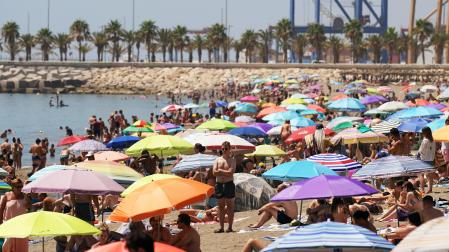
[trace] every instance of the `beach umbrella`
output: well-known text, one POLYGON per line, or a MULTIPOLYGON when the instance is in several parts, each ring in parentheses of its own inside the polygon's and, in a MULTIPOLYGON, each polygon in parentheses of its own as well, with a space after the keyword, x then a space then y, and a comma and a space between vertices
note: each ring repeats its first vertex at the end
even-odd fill
POLYGON ((138 127, 142 127, 148 126, 152 125, 147 122, 148 121, 142 120, 138 120, 131 125, 133 126, 138 127))
POLYGON ((433 165, 420 160, 413 157, 403 156, 394 156, 389 156, 373 160, 373 161, 365 165, 352 176, 352 178, 362 180, 362 179, 385 178, 407 176, 411 176, 422 172, 426 172, 431 171, 435 169, 433 165))
POLYGON ((414 118, 407 121, 402 122, 401 125, 400 125, 397 127, 399 131, 404 132, 420 132, 422 128, 426 127, 429 122, 428 121, 421 118, 414 118))
POLYGON ((125 153, 130 156, 136 157, 141 155, 142 151, 146 150, 153 154, 163 156, 168 156, 180 154, 187 154, 193 152, 193 145, 187 141, 179 137, 167 135, 156 135, 154 136, 146 137, 133 145, 127 149, 125 153))
POLYGON ((322 107, 318 105, 313 104, 309 104, 308 106, 307 104, 307 108, 318 111, 318 112, 325 113, 326 111, 327 110, 322 107))
POLYGON ((385 135, 371 131, 365 132, 366 133, 362 133, 357 129, 353 128, 349 128, 342 131, 337 134, 333 137, 331 138, 331 142, 335 143, 339 141, 341 139, 343 142, 343 144, 369 143, 373 143, 386 142, 388 141, 388 139, 385 135))
MULTIPOLYGON (((86 251, 89 252, 129 252, 129 251, 126 247, 126 241, 117 241, 119 242, 114 242, 88 250, 86 251)), ((158 242, 154 242, 154 252, 185 252, 185 251, 176 247, 169 245, 165 243, 158 242)))
POLYGON ((185 109, 196 109, 200 107, 198 104, 190 103, 187 104, 182 107, 185 109))
POLYGON ((249 116, 239 116, 235 118, 235 123, 233 124, 238 123, 254 123, 255 121, 255 119, 249 116))
POLYGON ((303 99, 297 98, 288 98, 286 99, 280 104, 284 105, 299 104, 306 104, 306 103, 303 99))
POLYGON ((101 151, 94 154, 94 159, 97 160, 112 161, 117 162, 126 160, 130 158, 129 156, 123 153, 118 152, 114 151, 101 151))
POLYGON ((299 114, 292 111, 286 111, 284 112, 279 112, 271 114, 268 115, 262 118, 262 120, 267 121, 282 121, 291 120, 297 117, 299 117, 299 114))
POLYGON ((266 179, 284 181, 298 181, 298 180, 310 178, 324 174, 329 175, 337 175, 336 173, 325 166, 314 162, 308 161, 295 161, 291 162, 283 163, 263 173, 262 176, 266 179))
POLYGON ((395 113, 389 116, 388 119, 394 119, 392 118, 399 119, 403 119, 401 120, 407 119, 423 117, 429 117, 427 118, 438 117, 444 114, 440 111, 436 109, 428 107, 421 106, 419 107, 414 107, 402 110, 395 113))
POLYGON ((367 105, 367 104, 380 103, 389 101, 385 98, 386 97, 375 95, 371 96, 366 96, 361 99, 361 103, 367 105))
POLYGON ((181 160, 172 168, 171 172, 174 173, 178 173, 194 171, 206 168, 211 168, 215 162, 218 157, 218 156, 199 153, 193 155, 183 156, 181 160))
POLYGON ((252 114, 257 113, 259 109, 258 108, 255 104, 249 103, 242 103, 238 105, 237 105, 235 110, 234 111, 238 113, 248 113, 252 114))
POLYGON ((347 121, 349 122, 344 122, 339 124, 331 129, 334 130, 332 131, 338 132, 348 128, 351 128, 355 125, 353 124, 355 123, 347 121))
POLYGON ((257 157, 273 157, 286 155, 286 153, 282 150, 275 146, 271 145, 258 145, 253 153, 245 154, 245 156, 252 157, 256 156, 257 157))
POLYGON ((136 132, 154 132, 149 126, 139 127, 133 126, 129 126, 123 130, 124 135, 125 134, 128 134, 136 132))
POLYGON ((341 111, 350 111, 355 112, 364 111, 366 110, 366 106, 359 101, 358 99, 352 98, 344 98, 346 99, 342 99, 332 102, 328 105, 328 109, 332 110, 341 111))
POLYGON ((428 93, 436 92, 439 89, 433 85, 425 85, 421 87, 420 90, 421 92, 428 93))
POLYGON ((124 149, 129 147, 133 144, 141 140, 139 137, 133 136, 128 136, 124 135, 126 136, 121 136, 114 138, 106 144, 107 149, 108 148, 117 149, 124 149))
POLYGON ((342 117, 337 117, 330 121, 326 126, 326 128, 330 128, 331 129, 342 123, 347 122, 354 122, 358 121, 360 122, 364 120, 364 118, 360 117, 354 117, 344 116, 340 116, 342 117))
POLYGON ((159 124, 155 123, 154 125, 154 129, 158 131, 163 130, 168 130, 180 128, 181 126, 171 123, 165 123, 159 124))
POLYGON ((70 169, 70 167, 65 165, 52 165, 43 168, 37 171, 31 176, 26 180, 31 181, 33 181, 39 178, 40 177, 52 172, 65 169, 70 169))
POLYGON ((57 147, 74 144, 83 140, 87 139, 87 137, 85 136, 68 136, 63 138, 58 142, 57 147))
POLYGON ((267 133, 269 130, 273 128, 273 126, 267 123, 254 123, 247 126, 251 127, 255 127, 260 129, 267 133))
POLYGON ((407 100, 416 99, 422 96, 418 93, 408 93, 405 95, 405 99, 407 100))
POLYGON ((432 134, 435 141, 448 142, 449 142, 449 126, 445 126, 433 132, 432 134))
POLYGON ((359 181, 347 177, 323 174, 324 175, 315 176, 311 178, 296 182, 289 187, 283 190, 273 197, 270 201, 308 200, 311 199, 323 199, 337 197, 348 197, 374 194, 379 192, 376 189, 359 181))
POLYGON ((395 120, 386 120, 372 126, 371 129, 373 132, 383 134, 389 134, 391 129, 393 128, 397 128, 401 123, 399 121, 395 120))
POLYGON ((441 118, 437 119, 427 124, 426 126, 430 128, 432 131, 433 132, 445 126, 445 124, 446 118, 441 118))
POLYGON ((270 199, 276 194, 276 190, 272 187, 262 178, 251 174, 245 173, 234 173, 235 194, 235 211, 247 211, 257 209, 270 202, 270 199))
POLYGON ((268 115, 280 112, 284 112, 288 110, 287 109, 283 107, 274 106, 270 106, 263 109, 257 114, 257 118, 262 118, 268 115))
MULTIPOLYGON (((316 127, 314 126, 309 126, 301 128, 294 130, 290 136, 284 141, 288 144, 289 144, 303 140, 306 136, 312 134, 316 131, 316 127)), ((328 136, 335 134, 335 133, 333 130, 326 128, 324 130, 325 135, 328 136)))
POLYGON ((315 122, 307 118, 303 117, 297 117, 293 119, 292 118, 291 123, 290 121, 291 125, 298 128, 303 127, 311 126, 315 126, 316 124, 315 122))
POLYGON ((430 107, 441 111, 443 109, 447 108, 447 105, 440 103, 431 103, 425 106, 430 107))
POLYGON ((250 137, 254 137, 258 138, 259 137, 264 137, 268 135, 261 129, 255 127, 251 127, 247 126, 248 127, 242 127, 233 129, 228 132, 228 133, 232 135, 250 137))
POLYGON ((288 105, 284 108, 287 108, 287 110, 292 111, 297 111, 306 110, 308 109, 307 106, 306 106, 302 104, 291 104, 293 105, 288 105))
POLYGON ((225 101, 217 101, 215 102, 217 107, 227 107, 228 103, 225 101))
POLYGON ((366 90, 368 94, 375 94, 376 95, 380 93, 377 89, 373 88, 367 88, 366 90))
POLYGON ((9 175, 9 172, 8 172, 2 168, 0 168, 0 176, 5 177, 9 175))
POLYGON ((216 119, 214 118, 199 125, 196 129, 205 129, 219 131, 225 130, 229 130, 237 127, 232 123, 228 121, 221 119, 216 119))
POLYGON ((259 98, 258 97, 249 95, 250 96, 245 96, 240 99, 241 102, 258 102, 259 100, 259 98))
POLYGON ((393 252, 425 251, 449 251, 449 244, 447 238, 449 234, 449 218, 444 216, 429 221, 421 225, 414 230, 405 237, 393 250, 393 252))
POLYGON ((139 137, 139 139, 140 139, 151 136, 158 135, 158 133, 154 132, 135 132, 131 134, 130 135, 130 136, 139 137))
MULTIPOLYGON (((278 126, 274 127, 268 131, 267 132, 268 135, 271 136, 276 136, 280 135, 282 128, 282 126, 278 126)), ((299 128, 294 127, 291 127, 291 130, 292 132, 297 130, 299 128)))
POLYGON ((186 130, 185 130, 176 134, 175 136, 177 137, 184 138, 190 135, 200 133, 210 133, 210 130, 206 129, 188 129, 186 130))
POLYGON ((410 101, 409 101, 405 104, 410 107, 423 106, 431 105, 430 104, 430 102, 426 100, 422 99, 418 99, 414 100, 414 102, 410 101))
POLYGON ((331 169, 336 172, 340 172, 360 169, 363 166, 358 162, 353 160, 344 155, 340 154, 332 153, 322 153, 324 154, 319 154, 311 156, 312 157, 307 158, 308 161, 319 163, 331 169))
POLYGON ((76 143, 69 148, 70 151, 75 151, 86 152, 93 151, 93 152, 107 150, 109 149, 102 143, 98 141, 94 140, 86 139, 88 140, 83 140, 79 142, 76 143))
POLYGON ((350 97, 345 94, 341 93, 339 94, 338 94, 330 99, 333 101, 337 101, 337 100, 349 98, 350 97))
POLYGON ((192 204, 203 201, 214 193, 214 188, 211 186, 203 183, 188 179, 178 178, 172 178, 154 181, 133 191, 119 203, 110 216, 108 220, 121 222, 138 221, 155 216, 157 216, 170 213, 173 209, 179 209, 192 204))
POLYGON ((3 181, 0 181, 0 190, 11 190, 12 188, 10 185, 3 181))
POLYGON ((172 104, 168 105, 161 109, 161 112, 175 112, 179 110, 180 109, 182 109, 182 106, 175 104, 172 104))
POLYGON ((294 93, 291 97, 291 98, 300 99, 309 99, 310 97, 308 95, 299 93, 294 93))
POLYGON ((93 171, 85 170, 68 169, 66 170, 59 170, 49 173, 38 178, 34 181, 26 185, 22 188, 22 192, 27 193, 66 193, 85 194, 100 195, 113 194, 118 195, 125 189, 116 182, 102 174, 93 171))
POLYGON ((227 107, 230 108, 236 107, 237 106, 241 104, 243 102, 237 101, 232 101, 234 102, 230 102, 227 107))
POLYGON ((441 100, 448 99, 449 99, 449 88, 446 88, 437 98, 441 100))
POLYGON ((301 111, 300 112, 299 114, 302 116, 311 115, 318 115, 322 114, 322 113, 315 110, 309 109, 301 111))
POLYGON ((365 116, 374 116, 378 114, 381 115, 386 115, 390 113, 388 112, 379 110, 378 108, 374 108, 374 109, 369 110, 365 112, 364 113, 365 116))
POLYGON ((393 244, 369 230, 359 226, 343 223, 327 221, 326 222, 316 223, 296 229, 278 238, 272 243, 262 250, 262 252, 268 252, 281 251, 285 252, 290 251, 357 251, 363 252, 368 251, 389 251, 394 248, 393 244))
POLYGON ((392 88, 387 86, 381 86, 377 88, 378 91, 382 93, 394 92, 392 88))
POLYGON ((150 183, 158 180, 174 178, 178 178, 180 177, 175 175, 169 174, 154 174, 152 175, 146 176, 141 178, 133 183, 128 187, 120 194, 122 196, 120 197, 125 197, 137 189, 150 183))
POLYGON ((408 107, 405 103, 401 102, 393 101, 389 102, 387 102, 379 106, 377 109, 383 111, 388 112, 392 112, 404 109, 407 109, 408 107))
POLYGON ((251 151, 255 150, 255 146, 249 142, 237 136, 229 134, 207 134, 203 135, 199 135, 194 138, 187 139, 190 143, 194 144, 199 143, 201 144, 209 150, 221 150, 223 142, 228 141, 231 145, 231 149, 237 151, 242 150, 251 151))

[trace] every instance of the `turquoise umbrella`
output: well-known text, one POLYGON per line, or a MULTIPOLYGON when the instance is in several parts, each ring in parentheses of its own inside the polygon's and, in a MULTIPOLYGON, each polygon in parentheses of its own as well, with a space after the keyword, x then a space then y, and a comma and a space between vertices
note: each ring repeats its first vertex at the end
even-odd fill
POLYGON ((297 111, 308 110, 307 106, 306 106, 302 104, 290 104, 292 105, 288 105, 287 108, 286 106, 287 110, 292 111, 297 111))
POLYGON ((291 120, 291 125, 295 127, 303 127, 312 126, 316 125, 315 122, 307 118, 303 117, 298 117, 291 120))
POLYGON ((314 115, 323 114, 315 110, 307 109, 308 110, 301 111, 300 114, 301 116, 310 115, 314 115))
POLYGON ((70 167, 69 166, 61 165, 50 165, 52 166, 48 166, 40 170, 39 170, 33 174, 33 175, 28 178, 28 181, 33 181, 47 174, 52 172, 61 170, 66 169, 70 169, 70 167))
POLYGON ((296 161, 284 163, 273 168, 269 170, 262 174, 263 177, 267 179, 283 181, 296 181, 309 178, 315 177, 321 175, 338 175, 334 171, 325 166, 318 163, 313 162, 309 161, 296 161))
POLYGON ((266 116, 262 118, 262 120, 267 121, 280 121, 291 120, 299 116, 300 115, 292 111, 286 111, 284 112, 280 112, 271 114, 266 116))
POLYGON ((241 103, 236 106, 235 112, 242 113, 257 113, 258 111, 258 107, 256 105, 249 103, 241 103))
POLYGON ((360 102, 360 100, 353 98, 347 98, 343 99, 340 99, 336 101, 330 103, 328 106, 329 109, 339 111, 341 111, 362 112, 366 110, 366 106, 360 102))
POLYGON ((437 119, 431 122, 426 125, 428 127, 433 131, 434 131, 441 128, 445 126, 445 124, 446 118, 439 118, 441 119, 437 119))
POLYGON ((415 107, 401 110, 391 115, 387 118, 387 120, 392 119, 396 119, 405 120, 413 118, 434 118, 442 115, 444 114, 440 111, 434 108, 423 106, 419 106, 421 107, 415 107))

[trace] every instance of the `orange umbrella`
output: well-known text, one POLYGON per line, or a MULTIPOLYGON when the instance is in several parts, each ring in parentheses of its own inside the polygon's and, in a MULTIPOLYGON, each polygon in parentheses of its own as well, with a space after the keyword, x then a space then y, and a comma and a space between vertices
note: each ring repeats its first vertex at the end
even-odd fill
POLYGON ((277 105, 273 103, 264 103, 264 105, 263 103, 261 107, 264 108, 262 109, 270 107, 274 107, 277 105))
MULTIPOLYGON (((115 242, 105 245, 92 249, 88 250, 88 252, 129 252, 129 251, 126 247, 126 242, 124 241, 118 241, 120 242, 115 242)), ((168 245, 168 244, 158 242, 154 242, 154 251, 157 252, 185 252, 185 251, 176 247, 168 245)))
POLYGON ((416 99, 414 104, 413 102, 412 104, 412 101, 409 101, 405 104, 408 105, 409 107, 422 106, 426 106, 430 104, 430 102, 426 100, 422 99, 416 99))
POLYGON ((307 108, 318 111, 318 112, 325 113, 326 111, 327 110, 322 107, 318 105, 313 104, 309 104, 307 107, 307 108))
POLYGON ((348 98, 348 96, 344 94, 340 93, 342 94, 339 94, 331 98, 332 101, 334 101, 342 99, 348 98))
POLYGON ((271 106, 266 108, 265 108, 258 113, 257 118, 262 118, 267 115, 274 113, 280 112, 284 112, 288 110, 287 109, 283 107, 275 106, 271 106))
POLYGON ((108 220, 121 222, 138 221, 155 216, 166 214, 171 212, 172 209, 179 209, 192 204, 203 201, 214 192, 214 188, 206 184, 192 180, 181 178, 169 178, 171 179, 158 180, 141 187, 130 193, 115 209, 110 216, 108 220))
POLYGON ((126 160, 130 158, 129 156, 123 153, 118 152, 114 151, 101 151, 94 154, 94 156, 95 160, 101 160, 119 162, 117 161, 122 161, 126 160))

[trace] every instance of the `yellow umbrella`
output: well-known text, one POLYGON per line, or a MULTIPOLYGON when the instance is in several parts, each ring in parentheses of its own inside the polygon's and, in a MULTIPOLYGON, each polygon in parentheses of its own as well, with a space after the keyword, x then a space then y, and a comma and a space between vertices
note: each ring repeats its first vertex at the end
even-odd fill
POLYGON ((433 137, 435 141, 448 142, 449 142, 449 126, 445 126, 433 132, 433 137))
POLYGON ((256 149, 253 153, 245 154, 245 156, 263 156, 267 157, 280 156, 286 155, 286 153, 282 150, 275 146, 269 145, 258 145, 260 146, 256 146, 256 149))
POLYGON ((129 186, 126 190, 122 192, 121 196, 124 197, 125 197, 129 194, 137 189, 150 183, 154 181, 165 179, 174 178, 179 178, 178 176, 169 174, 152 174, 154 175, 147 176, 140 179, 135 182, 129 186))
POLYGON ((289 98, 287 99, 283 101, 282 100, 282 105, 300 104, 307 104, 303 99, 299 98, 289 98))
POLYGON ((158 135, 158 133, 154 132, 134 132, 136 133, 132 133, 131 136, 136 136, 142 138, 148 137, 151 136, 158 135))
POLYGON ((114 180, 126 182, 132 182, 137 180, 143 177, 142 175, 133 169, 123 164, 111 161, 97 160, 91 161, 86 161, 74 164, 70 167, 77 169, 86 169, 101 173, 105 175, 114 180))
POLYGON ((158 135, 154 136, 147 137, 134 144, 125 151, 127 155, 136 157, 141 155, 142 151, 147 150, 152 154, 164 156, 170 156, 180 154, 189 154, 193 152, 193 145, 185 140, 181 138, 173 136, 167 135, 158 135))

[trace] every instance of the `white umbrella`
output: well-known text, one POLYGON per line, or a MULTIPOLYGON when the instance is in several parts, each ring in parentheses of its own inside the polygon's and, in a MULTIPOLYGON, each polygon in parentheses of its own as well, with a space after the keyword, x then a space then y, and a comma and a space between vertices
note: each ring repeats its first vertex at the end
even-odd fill
MULTIPOLYGON (((274 127, 268 131, 267 132, 268 135, 272 136, 276 136, 281 134, 281 132, 282 126, 276 126, 278 127, 274 127)), ((292 126, 291 129, 292 132, 297 130, 297 128, 292 126)))
POLYGON ((235 118, 235 122, 244 123, 256 122, 255 121, 255 119, 249 116, 239 116, 235 118))
POLYGON ((395 111, 409 108, 406 104, 402 102, 393 101, 385 103, 378 107, 378 110, 389 112, 391 112, 395 111))
POLYGON ((437 91, 437 87, 436 87, 433 85, 425 85, 421 87, 420 90, 422 92, 429 92, 429 93, 437 91))
POLYGON ((192 103, 191 103, 184 105, 183 108, 186 109, 192 109, 199 108, 199 105, 192 103))
POLYGON ((74 151, 88 152, 91 151, 95 152, 100 151, 108 150, 108 148, 102 143, 101 142, 89 139, 88 140, 84 140, 77 143, 70 147, 69 150, 74 151))
POLYGON ((230 102, 228 105, 228 108, 230 108, 238 106, 238 105, 242 103, 239 101, 232 101, 234 102, 230 102))
POLYGON ((363 118, 361 117, 354 117, 345 116, 341 117, 338 117, 330 121, 325 127, 331 129, 337 126, 342 123, 346 122, 363 121, 363 118))
POLYGON ((199 134, 194 135, 184 139, 193 144, 200 143, 209 150, 221 150, 223 142, 228 141, 231 145, 231 150, 248 150, 252 151, 255 150, 255 146, 249 142, 237 136, 228 134, 205 134, 201 135, 199 134))
POLYGON ((449 88, 446 88, 438 97, 438 99, 443 99, 441 100, 445 99, 449 99, 449 88))

